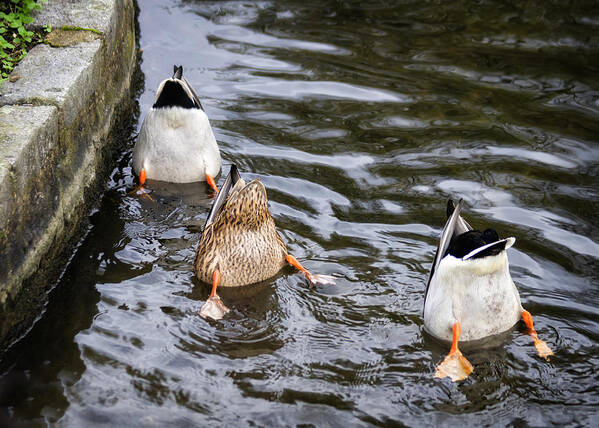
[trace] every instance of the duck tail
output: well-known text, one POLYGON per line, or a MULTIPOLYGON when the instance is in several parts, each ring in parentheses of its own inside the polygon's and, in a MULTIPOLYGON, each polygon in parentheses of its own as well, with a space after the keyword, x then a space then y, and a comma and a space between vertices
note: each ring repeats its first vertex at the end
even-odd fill
POLYGON ((232 163, 229 173, 226 178, 225 182, 221 188, 218 195, 213 204, 206 221, 205 226, 207 226, 213 222, 220 209, 224 204, 231 191, 234 186, 241 178, 240 174, 236 165, 232 163))
POLYGON ((174 65, 173 68, 173 75, 172 77, 176 79, 181 79, 183 74, 183 67, 181 66, 174 65))

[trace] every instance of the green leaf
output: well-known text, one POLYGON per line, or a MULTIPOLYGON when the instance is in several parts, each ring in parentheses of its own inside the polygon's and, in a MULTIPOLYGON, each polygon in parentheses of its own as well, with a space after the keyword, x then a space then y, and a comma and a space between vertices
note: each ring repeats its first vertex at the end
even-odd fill
POLYGON ((0 41, 0 48, 5 49, 14 49, 14 45, 11 43, 10 43, 3 38, 0 41))
POLYGON ((33 32, 25 30, 25 28, 23 27, 19 27, 18 30, 19 35, 24 39, 22 40, 28 41, 26 42, 31 42, 31 38, 34 34, 33 32))
POLYGON ((22 26, 23 25, 20 19, 21 18, 17 18, 11 22, 10 25, 13 28, 17 28, 22 26))
POLYGON ((0 37, 0 84, 4 79, 1 77, 6 77, 26 54, 33 44, 39 43, 43 41, 43 34, 51 31, 51 26, 44 26, 42 30, 32 31, 26 30, 25 25, 35 22, 30 12, 41 9, 41 5, 47 2, 47 0, 0 0, 0 37))

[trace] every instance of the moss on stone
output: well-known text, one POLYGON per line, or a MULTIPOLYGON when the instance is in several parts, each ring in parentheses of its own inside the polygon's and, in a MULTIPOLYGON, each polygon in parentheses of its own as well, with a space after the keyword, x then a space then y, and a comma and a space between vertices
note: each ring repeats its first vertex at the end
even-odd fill
POLYGON ((96 29, 73 26, 63 26, 62 25, 61 30, 66 31, 86 31, 94 33, 98 35, 102 35, 102 32, 96 29))
POLYGON ((99 38, 101 33, 92 31, 91 30, 75 31, 68 29, 56 29, 48 34, 45 40, 51 47, 65 47, 74 45, 85 42, 90 42, 99 38))

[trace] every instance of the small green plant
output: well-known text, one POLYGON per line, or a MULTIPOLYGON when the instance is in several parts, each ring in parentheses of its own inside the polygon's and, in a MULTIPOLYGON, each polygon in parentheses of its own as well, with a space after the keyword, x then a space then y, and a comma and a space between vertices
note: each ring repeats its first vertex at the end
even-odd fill
POLYGON ((35 10, 41 9, 41 3, 45 3, 48 0, 11 0, 0 2, 0 83, 8 78, 9 74, 32 46, 43 41, 45 33, 51 31, 49 27, 44 27, 44 31, 37 33, 28 30, 24 27, 34 21, 30 14, 35 10))

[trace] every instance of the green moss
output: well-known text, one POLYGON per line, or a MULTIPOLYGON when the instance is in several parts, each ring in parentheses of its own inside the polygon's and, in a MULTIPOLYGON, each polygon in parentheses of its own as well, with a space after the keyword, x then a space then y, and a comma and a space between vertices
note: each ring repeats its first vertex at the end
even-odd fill
POLYGON ((88 31, 77 31, 69 30, 57 29, 48 34, 45 41, 47 44, 53 47, 59 47, 72 46, 84 42, 90 42, 101 37, 97 33, 88 31))
POLYGON ((87 31, 100 35, 102 35, 102 32, 96 29, 80 27, 70 26, 63 26, 62 28, 61 26, 61 30, 66 31, 87 31))

